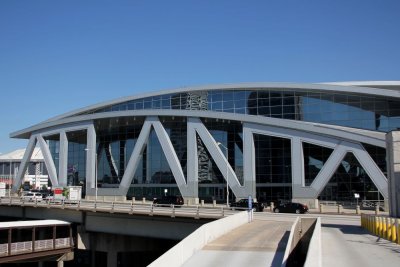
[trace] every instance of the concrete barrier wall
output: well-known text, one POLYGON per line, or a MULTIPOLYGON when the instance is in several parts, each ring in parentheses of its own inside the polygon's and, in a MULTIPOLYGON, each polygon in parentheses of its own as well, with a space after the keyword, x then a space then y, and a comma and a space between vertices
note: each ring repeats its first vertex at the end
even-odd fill
POLYGON ((300 262, 303 266, 312 267, 321 266, 321 222, 320 218, 301 218, 297 217, 291 228, 291 230, 285 252, 282 262, 281 267, 292 266, 297 266, 300 262))
POLYGON ((282 267, 286 267, 286 266, 289 256, 293 250, 295 246, 296 246, 300 239, 300 234, 301 226, 300 219, 301 218, 297 217, 293 224, 291 228, 290 234, 288 239, 284 255, 282 262, 282 267))
POLYGON ((168 267, 180 266, 190 258, 195 252, 199 250, 207 244, 219 237, 244 224, 248 222, 248 212, 244 211, 237 214, 220 219, 206 224, 202 226, 192 233, 149 265, 149 267, 159 267, 170 266, 168 267))
POLYGON ((318 267, 322 266, 322 257, 321 236, 321 218, 319 217, 316 222, 312 236, 310 242, 307 253, 307 256, 304 265, 304 267, 318 267))

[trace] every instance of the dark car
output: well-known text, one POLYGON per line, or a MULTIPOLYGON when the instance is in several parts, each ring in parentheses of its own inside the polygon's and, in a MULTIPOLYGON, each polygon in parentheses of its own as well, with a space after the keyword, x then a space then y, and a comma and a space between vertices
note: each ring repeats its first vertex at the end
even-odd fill
MULTIPOLYGON (((230 207, 237 207, 245 209, 248 209, 248 199, 242 199, 236 202, 232 202, 230 203, 230 207)), ((262 203, 256 202, 252 202, 252 206, 255 211, 262 212, 264 209, 264 204, 262 203)))
POLYGON ((275 207, 273 210, 275 213, 294 213, 298 214, 307 212, 308 210, 308 209, 307 205, 303 205, 305 204, 290 202, 292 203, 282 203, 275 207))
POLYGON ((184 200, 182 196, 162 196, 164 197, 154 199, 153 202, 154 205, 165 206, 172 206, 170 205, 180 206, 184 204, 184 200))

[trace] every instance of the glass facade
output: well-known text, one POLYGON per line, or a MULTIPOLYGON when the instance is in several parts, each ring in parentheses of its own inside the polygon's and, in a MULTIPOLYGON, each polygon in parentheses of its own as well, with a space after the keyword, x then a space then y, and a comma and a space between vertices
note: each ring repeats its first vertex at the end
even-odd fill
POLYGON ((58 177, 59 175, 59 162, 60 144, 60 136, 58 135, 54 135, 50 136, 47 136, 43 138, 48 142, 49 148, 53 161, 54 162, 57 174, 58 177))
POLYGON ((200 91, 161 95, 128 101, 84 113, 85 114, 130 110, 157 109, 204 110, 253 115, 321 123, 387 132, 400 127, 400 101, 388 97, 378 96, 366 96, 346 93, 304 90, 298 90, 294 89, 274 89, 220 90, 200 91))
POLYGON ((254 134, 255 161, 257 195, 259 200, 267 202, 276 201, 286 201, 291 199, 292 175, 291 166, 292 168, 291 157, 291 143, 290 139, 264 135, 254 134))
MULTIPOLYGON (((118 187, 123 175, 142 127, 144 121, 140 118, 114 118, 110 119, 104 119, 95 121, 95 126, 97 137, 96 153, 97 157, 97 176, 98 186, 107 188, 114 187, 118 187)), ((145 179, 142 172, 137 172, 134 177, 133 182, 138 183, 146 180, 145 179)))
MULTIPOLYGON (((84 113, 88 114, 130 110, 163 109, 211 111, 312 122, 386 132, 400 127, 400 101, 387 97, 300 89, 251 89, 195 91, 161 95, 128 101, 84 113)), ((136 117, 98 119, 94 121, 97 136, 96 145, 96 159, 98 188, 118 188, 122 179, 146 117, 136 117)), ((254 134, 256 191, 259 201, 286 201, 292 199, 292 174, 291 139, 258 134, 254 134)), ((151 199, 166 194, 180 194, 175 179, 156 133, 153 127, 138 160, 138 166, 131 183, 127 197, 146 198, 151 199)), ((320 200, 344 201, 354 199, 354 193, 359 193, 363 199, 380 199, 380 195, 368 176, 353 154, 349 153, 342 161, 329 183, 320 196, 320 200)), ((215 140, 234 171, 241 185, 244 185, 243 160, 243 127, 241 122, 199 117, 215 140)), ((226 202, 226 182, 223 176, 224 170, 219 169, 201 138, 197 135, 199 198, 207 201, 216 200, 220 202, 226 202)), ((83 185, 86 179, 86 131, 68 132, 68 185, 83 185)), ((159 119, 168 135, 181 165, 185 178, 187 177, 187 123, 184 117, 159 116, 159 119)), ((303 142, 305 186, 310 186, 320 172, 332 153, 333 149, 309 143, 303 142)), ((385 176, 386 174, 386 149, 362 143, 362 145, 385 176)), ((46 137, 58 173, 60 142, 58 135, 46 137)), ((6 172, 8 168, 4 165, 0 172, 6 172)), ((236 196, 230 192, 231 201, 236 196)))
POLYGON ((87 147, 87 133, 86 129, 81 131, 71 132, 67 132, 68 146, 67 174, 67 185, 74 186, 82 186, 83 190, 83 196, 85 193, 86 173, 86 157, 87 151, 85 150, 87 147))
POLYGON ((324 189, 319 196, 320 200, 350 202, 354 201, 354 193, 360 194, 360 200, 383 200, 383 198, 366 172, 353 154, 348 152, 334 174, 324 189))
POLYGON ((302 144, 303 148, 304 164, 305 186, 310 186, 332 153, 333 149, 312 144, 304 142, 302 144))
MULTIPOLYGON (((228 161, 235 173, 240 184, 243 185, 243 151, 242 130, 242 126, 239 122, 216 120, 218 119, 203 119, 203 123, 215 140, 221 144, 219 147, 225 157, 228 157, 228 161)), ((226 172, 226 169, 220 170, 217 166, 208 150, 199 136, 197 136, 198 169, 199 189, 199 198, 207 200, 215 200, 219 202, 223 202, 226 201, 226 181, 222 172, 226 172)), ((230 200, 234 200, 234 194, 230 193, 230 200)))

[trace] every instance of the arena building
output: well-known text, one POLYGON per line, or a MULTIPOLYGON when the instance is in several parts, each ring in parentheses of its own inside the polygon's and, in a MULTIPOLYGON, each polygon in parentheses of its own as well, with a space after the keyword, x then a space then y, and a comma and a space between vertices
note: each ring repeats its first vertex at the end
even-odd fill
MULTIPOLYGON (((32 189, 39 190, 48 187, 48 176, 47 171, 41 151, 39 148, 35 148, 29 161, 23 176, 22 177, 22 182, 26 188, 22 188, 26 190, 32 189)), ((15 178, 22 160, 25 153, 25 149, 20 149, 4 154, 0 154, 0 182, 6 184, 7 190, 13 182, 15 178)))
POLYGON ((254 83, 228 84, 181 88, 122 98, 90 106, 61 115, 25 129, 12 133, 10 137, 30 139, 14 184, 17 189, 36 145, 41 148, 52 186, 83 185, 86 198, 151 198, 166 194, 183 196, 187 202, 197 203, 199 199, 207 201, 216 200, 222 202, 252 196, 260 201, 297 200, 314 206, 317 200, 328 201, 353 202, 355 193, 360 195, 361 200, 380 201, 388 198, 388 189, 385 136, 389 132, 400 127, 400 82, 350 82, 346 83, 305 84, 289 83, 254 83))

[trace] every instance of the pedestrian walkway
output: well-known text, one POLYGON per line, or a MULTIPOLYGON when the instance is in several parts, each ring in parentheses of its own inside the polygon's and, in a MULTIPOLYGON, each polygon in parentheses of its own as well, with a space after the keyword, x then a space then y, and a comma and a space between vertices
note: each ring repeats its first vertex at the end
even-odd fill
POLYGON ((352 225, 324 224, 322 226, 322 266, 327 267, 335 267, 339 266, 343 267, 352 266, 374 267, 379 266, 392 267, 396 267, 400 266, 400 245, 379 238, 370 234, 358 224, 352 225))
POLYGON ((293 222, 287 222, 265 221, 256 219, 252 222, 244 225, 215 240, 207 245, 201 250, 195 253, 183 266, 189 267, 212 266, 277 266, 281 265, 287 242, 293 222))

